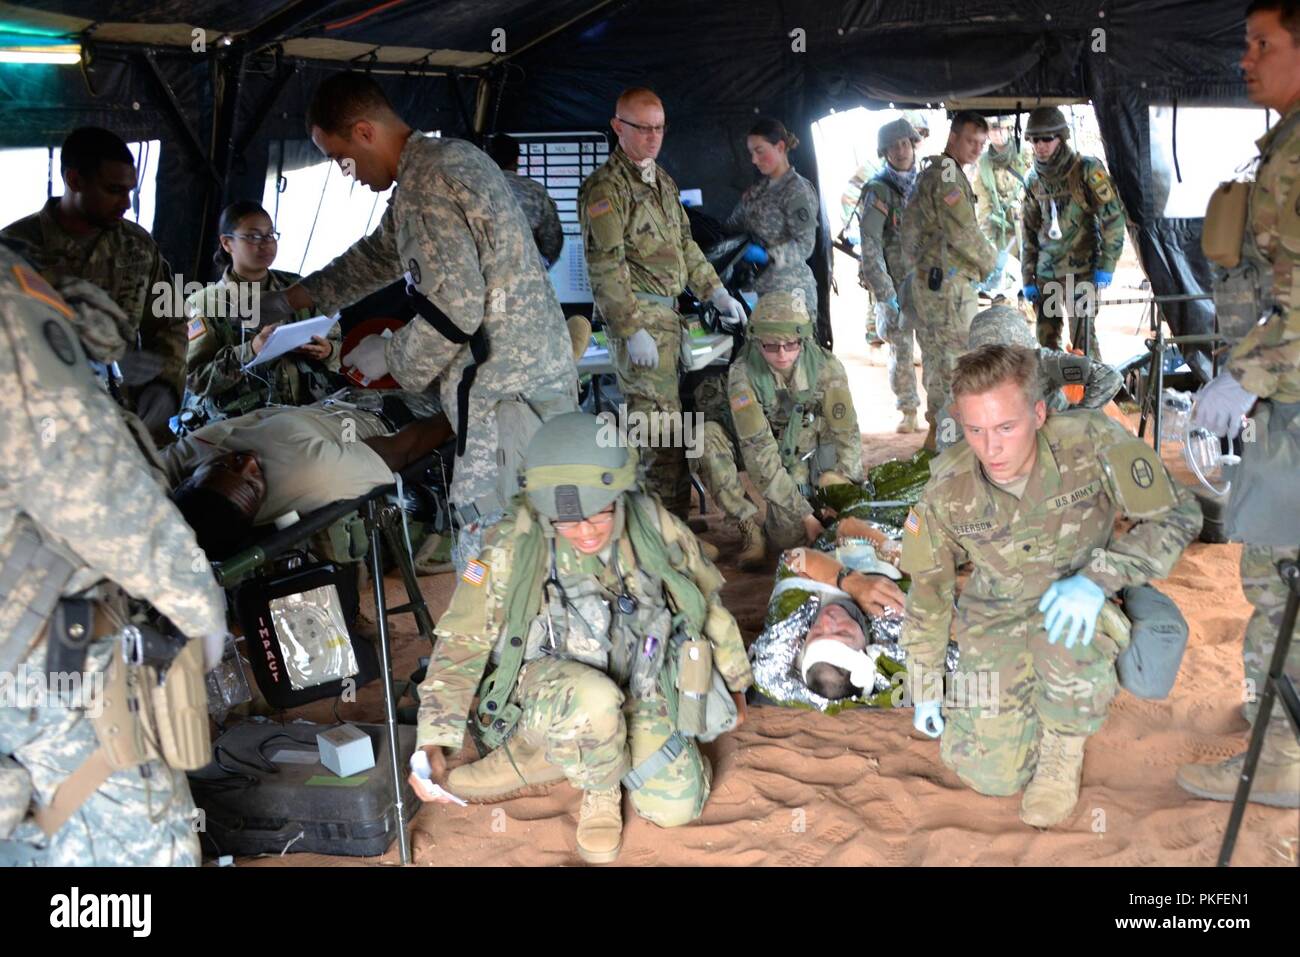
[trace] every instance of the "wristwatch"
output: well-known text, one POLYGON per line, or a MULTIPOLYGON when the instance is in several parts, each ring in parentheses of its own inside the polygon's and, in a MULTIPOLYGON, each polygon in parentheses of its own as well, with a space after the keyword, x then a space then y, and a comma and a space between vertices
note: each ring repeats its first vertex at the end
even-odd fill
POLYGON ((856 570, 844 565, 838 573, 836 579, 836 587, 843 591, 843 583, 844 579, 855 572, 856 570))

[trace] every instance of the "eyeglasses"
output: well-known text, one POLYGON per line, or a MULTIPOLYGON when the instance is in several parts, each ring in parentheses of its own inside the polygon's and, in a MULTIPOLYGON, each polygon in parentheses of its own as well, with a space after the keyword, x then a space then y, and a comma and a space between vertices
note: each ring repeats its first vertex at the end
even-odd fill
POLYGON ((263 233, 257 232, 244 234, 238 233, 228 233, 223 235, 240 239, 253 245, 262 245, 277 242, 280 237, 280 233, 274 230, 269 233, 263 233))
POLYGON ((1055 142, 1059 137, 1056 135, 1048 135, 1044 136, 1033 136, 1029 137, 1030 141, 1034 144, 1055 142))
POLYGON ((760 343, 763 352, 770 355, 775 355, 783 353, 796 353, 800 351, 801 347, 801 341, 795 340, 788 342, 766 343, 760 343))
POLYGON ((594 514, 582 520, 573 522, 552 522, 553 526, 556 531, 563 533, 575 531, 584 524, 597 530, 602 530, 611 526, 614 520, 614 511, 603 511, 594 514))
POLYGON ((657 133, 661 135, 665 133, 668 127, 667 122, 657 125, 645 125, 632 122, 621 117, 615 116, 620 122, 634 129, 640 133, 645 134, 657 133))

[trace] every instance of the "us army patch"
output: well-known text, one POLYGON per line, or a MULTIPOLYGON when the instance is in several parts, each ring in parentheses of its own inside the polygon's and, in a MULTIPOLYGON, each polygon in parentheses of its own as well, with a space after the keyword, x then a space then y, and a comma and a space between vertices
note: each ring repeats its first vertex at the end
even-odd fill
POLYGON ((1103 170, 1095 169, 1090 176, 1089 180, 1094 193, 1101 204, 1108 203, 1115 197, 1108 178, 1103 170))
POLYGON ((1099 482, 1094 480, 1086 485, 1071 492, 1053 498, 1052 509, 1060 509, 1073 504, 1081 500, 1095 496, 1100 489, 1099 482))
POLYGON ((64 364, 71 366, 76 363, 76 351, 70 337, 64 327, 55 320, 47 319, 43 325, 42 332, 51 349, 64 364))
POLYGON ((802 222, 807 222, 809 218, 809 211, 805 208, 800 208, 796 213, 797 218, 802 222))
POLYGON ((462 576, 462 580, 470 584, 477 586, 481 586, 486 577, 488 569, 486 565, 475 559, 471 559, 467 564, 466 568, 462 576))
POLYGON ((959 524, 954 526, 953 531, 957 536, 972 535, 992 530, 995 523, 988 521, 959 524))
POLYGON ((72 319, 74 315, 74 311, 52 287, 37 273, 25 265, 15 264, 12 269, 24 294, 41 301, 55 309, 67 318, 72 319))
POLYGON ((951 191, 944 196, 944 201, 947 205, 952 206, 958 203, 962 197, 962 193, 959 187, 954 187, 951 191))
POLYGON ((205 334, 207 330, 205 322, 202 316, 196 316, 191 319, 187 325, 187 338, 191 341, 205 334))
POLYGON ((843 418, 847 410, 844 402, 838 402, 834 404, 831 413, 832 417, 837 420, 843 418))
POLYGON ((588 206, 588 213, 591 218, 595 218, 605 214, 611 211, 612 207, 610 200, 606 198, 588 206))
POLYGON ((1134 481, 1139 488, 1145 489, 1150 488, 1154 481, 1154 472, 1149 462, 1144 459, 1138 459, 1133 462, 1130 468, 1130 473, 1134 481))
POLYGON ((888 206, 884 201, 877 197, 873 197, 873 205, 883 214, 888 215, 890 211, 888 206))

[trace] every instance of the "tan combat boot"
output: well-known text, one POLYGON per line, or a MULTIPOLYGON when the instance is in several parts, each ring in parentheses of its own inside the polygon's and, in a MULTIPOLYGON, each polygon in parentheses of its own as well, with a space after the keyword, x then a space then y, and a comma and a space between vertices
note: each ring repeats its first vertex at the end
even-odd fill
POLYGON ((491 803, 538 790, 565 779, 565 771, 545 760, 545 748, 516 736, 481 760, 452 769, 448 777, 448 791, 472 803, 491 803))
POLYGON ((1023 795, 1020 813, 1021 820, 1034 827, 1046 828, 1061 822, 1071 814, 1078 802, 1086 736, 1078 735, 1067 735, 1044 729, 1041 737, 1037 765, 1032 778, 1023 795))
POLYGON ((611 863, 618 857, 622 841, 622 792, 619 784, 609 788, 584 790, 576 836, 578 855, 585 861, 592 864, 611 863))
POLYGON ((761 527, 751 518, 740 520, 738 523, 742 538, 741 551, 737 560, 738 567, 743 571, 762 571, 767 565, 767 546, 761 527))
MULTIPOLYGON (((1250 802, 1285 808, 1300 808, 1300 746, 1286 727, 1279 732, 1267 734, 1256 770, 1249 797, 1250 802)), ((1185 765, 1179 768, 1175 778, 1180 787, 1198 797, 1209 800, 1230 801, 1234 799, 1245 761, 1244 752, 1222 762, 1209 765, 1185 765)))
POLYGON ((916 410, 904 411, 902 420, 896 429, 896 432, 901 434, 912 433, 920 431, 917 419, 917 414, 916 410))
POLYGON ((937 451, 937 440, 936 436, 937 432, 936 422, 930 421, 923 444, 923 448, 932 451, 937 451))

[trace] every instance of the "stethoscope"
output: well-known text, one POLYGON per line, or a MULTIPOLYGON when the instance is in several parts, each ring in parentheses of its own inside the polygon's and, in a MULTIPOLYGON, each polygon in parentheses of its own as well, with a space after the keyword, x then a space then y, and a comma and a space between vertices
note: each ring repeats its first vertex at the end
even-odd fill
MULTIPOLYGON (((568 598, 567 592, 558 576, 556 540, 553 536, 550 540, 550 561, 548 577, 543 580, 543 602, 546 609, 548 638, 550 645, 555 648, 554 634, 550 611, 553 588, 561 606, 566 609, 566 613, 571 612, 583 623, 592 639, 603 646, 609 643, 593 633, 589 625, 568 598)), ((618 558, 618 542, 613 542, 612 547, 610 567, 619 584, 621 592, 614 597, 614 604, 619 615, 630 616, 635 614, 639 606, 637 600, 627 589, 627 585, 619 567, 618 558)))

